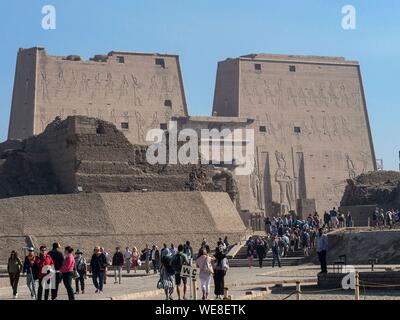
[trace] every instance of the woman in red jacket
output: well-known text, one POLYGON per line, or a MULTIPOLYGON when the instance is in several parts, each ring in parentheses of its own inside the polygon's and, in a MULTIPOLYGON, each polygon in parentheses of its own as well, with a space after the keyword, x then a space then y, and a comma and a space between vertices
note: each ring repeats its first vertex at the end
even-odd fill
MULTIPOLYGON (((39 284, 37 299, 40 300, 42 299, 43 287, 43 278, 52 271, 50 271, 51 267, 54 273, 53 276, 55 275, 54 264, 52 258, 48 255, 46 246, 41 246, 40 249, 40 253, 38 257, 36 257, 35 264, 36 269, 38 274, 39 284), (50 266, 46 268, 45 269, 46 266, 50 266)), ((50 288, 46 288, 45 291, 45 295, 44 293, 45 300, 48 300, 49 296, 50 288)))
POLYGON ((64 256, 64 260, 62 265, 60 269, 60 273, 62 273, 62 279, 67 292, 69 300, 75 300, 74 292, 72 288, 72 284, 73 276, 75 268, 75 259, 73 255, 73 251, 75 251, 70 246, 66 246, 65 249, 64 256))

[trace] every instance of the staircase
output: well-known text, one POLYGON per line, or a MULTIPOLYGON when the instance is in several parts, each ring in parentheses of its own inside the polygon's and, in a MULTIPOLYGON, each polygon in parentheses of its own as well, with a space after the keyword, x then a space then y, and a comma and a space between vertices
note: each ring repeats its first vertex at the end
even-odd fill
MULTIPOLYGON (((280 262, 281 260, 281 266, 296 266, 307 263, 311 257, 304 257, 303 250, 299 249, 294 252, 290 251, 286 257, 281 257, 280 262)), ((247 247, 244 243, 241 247, 231 259, 229 259, 229 263, 230 267, 248 267, 247 252, 247 247)), ((263 266, 272 266, 272 252, 270 248, 266 257, 263 261, 263 266)), ((253 262, 253 267, 258 267, 258 257, 255 251, 253 262)))

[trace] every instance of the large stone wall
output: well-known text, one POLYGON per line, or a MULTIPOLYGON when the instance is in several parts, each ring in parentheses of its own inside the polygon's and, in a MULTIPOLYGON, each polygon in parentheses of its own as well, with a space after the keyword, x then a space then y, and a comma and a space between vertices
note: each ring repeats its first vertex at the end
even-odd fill
POLYGON ((48 55, 43 48, 31 48, 29 49, 20 49, 18 53, 8 139, 23 139, 43 132, 48 124, 57 116, 64 118, 74 115, 82 115, 99 118, 114 123, 118 128, 123 129, 125 134, 132 143, 139 144, 146 144, 145 138, 148 129, 159 128, 161 123, 167 124, 171 116, 187 116, 187 109, 178 55, 119 52, 111 52, 107 55, 98 55, 89 60, 83 60, 78 56, 71 56, 65 57, 48 55), (122 127, 122 123, 127 124, 128 128, 122 127))
POLYGON ((141 193, 99 193, 60 195, 28 196, 5 199, 0 199, 0 262, 3 263, 12 249, 20 251, 25 244, 25 237, 30 236, 36 241, 35 245, 45 244, 49 247, 54 240, 60 242, 62 246, 71 245, 75 248, 82 248, 88 255, 92 252, 94 245, 100 245, 106 247, 109 251, 118 246, 136 246, 142 249, 146 243, 150 245, 155 244, 160 246, 165 242, 178 244, 190 239, 196 251, 205 236, 213 246, 218 238, 227 235, 232 243, 238 241, 245 235, 246 229, 227 193, 189 192, 143 192, 141 193))
POLYGON ((213 113, 222 116, 251 118, 256 120, 249 126, 255 130, 257 162, 257 169, 255 173, 258 177, 267 214, 275 214, 283 211, 296 210, 295 199, 316 199, 317 210, 322 211, 339 205, 347 180, 365 172, 376 170, 376 164, 359 64, 342 58, 271 55, 247 55, 236 59, 228 59, 218 64, 217 81, 214 99, 213 113))

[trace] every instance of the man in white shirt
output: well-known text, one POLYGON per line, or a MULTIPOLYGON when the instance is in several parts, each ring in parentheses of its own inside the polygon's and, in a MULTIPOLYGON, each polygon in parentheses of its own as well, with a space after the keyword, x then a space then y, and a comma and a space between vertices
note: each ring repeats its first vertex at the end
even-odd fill
POLYGON ((124 258, 127 271, 127 273, 130 273, 131 265, 132 252, 130 251, 129 247, 126 247, 126 250, 124 254, 124 258))
POLYGON ((318 231, 317 250, 317 252, 319 259, 321 267, 321 273, 327 273, 327 264, 326 257, 328 249, 328 238, 323 229, 321 227, 318 231))

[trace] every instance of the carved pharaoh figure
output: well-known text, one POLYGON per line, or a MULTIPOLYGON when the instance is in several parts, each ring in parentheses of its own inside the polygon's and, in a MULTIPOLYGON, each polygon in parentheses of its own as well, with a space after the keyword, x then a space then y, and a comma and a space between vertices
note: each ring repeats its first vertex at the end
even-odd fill
POLYGON ((280 214, 283 215, 289 212, 293 207, 293 180, 287 173, 287 168, 286 161, 282 152, 275 151, 275 154, 278 166, 278 167, 275 173, 275 180, 279 185, 279 190, 280 198, 279 196, 280 210, 280 214))

